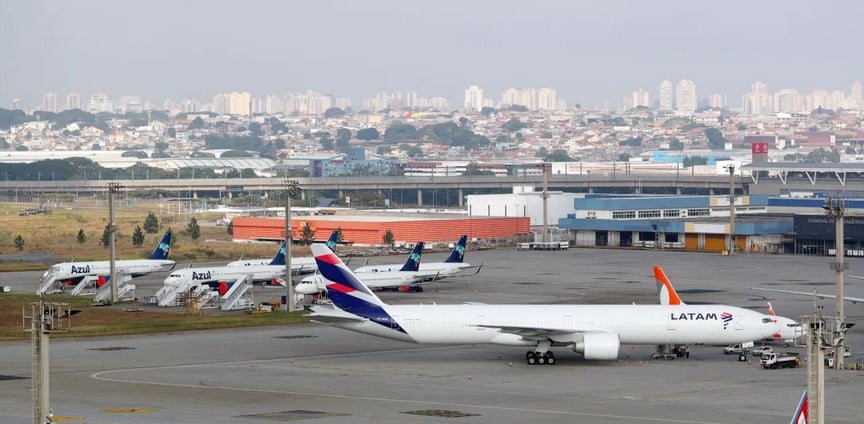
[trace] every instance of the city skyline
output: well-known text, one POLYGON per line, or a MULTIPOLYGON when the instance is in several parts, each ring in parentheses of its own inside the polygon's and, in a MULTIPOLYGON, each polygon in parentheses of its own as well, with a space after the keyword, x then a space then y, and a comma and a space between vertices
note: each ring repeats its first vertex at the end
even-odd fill
POLYGON ((763 81, 770 87, 794 87, 800 91, 848 89, 850 82, 864 80, 864 57, 849 54, 864 4, 837 1, 826 7, 801 1, 747 3, 734 0, 720 9, 681 0, 644 4, 619 1, 564 3, 528 7, 516 1, 418 4, 389 1, 359 4, 349 1, 234 4, 224 1, 175 3, 160 1, 132 4, 95 0, 82 2, 4 2, 0 7, 0 55, 7 65, 0 83, 0 105, 18 97, 31 106, 40 103, 44 93, 55 92, 61 104, 66 92, 108 93, 113 97, 133 95, 161 103, 162 99, 209 98, 220 92, 248 91, 255 95, 313 91, 351 99, 356 106, 372 92, 406 90, 446 98, 452 108, 461 108, 464 88, 476 83, 496 101, 501 93, 512 87, 552 87, 571 104, 615 109, 622 95, 640 87, 650 90, 655 99, 658 81, 689 79, 698 85, 700 93, 723 93, 734 103, 748 92, 753 81, 763 81))

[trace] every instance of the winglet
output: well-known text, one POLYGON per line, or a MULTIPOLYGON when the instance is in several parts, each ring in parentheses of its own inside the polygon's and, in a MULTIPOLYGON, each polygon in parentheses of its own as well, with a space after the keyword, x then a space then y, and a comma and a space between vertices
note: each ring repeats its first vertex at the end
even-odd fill
POLYGON ((790 423, 791 424, 805 424, 809 422, 809 400, 808 393, 805 389, 797 407, 790 423))
POLYGON ((464 252, 466 247, 467 241, 467 235, 462 235, 456 244, 448 257, 444 262, 447 263, 462 263, 464 258, 464 252))
POLYGON ((274 257, 268 265, 282 265, 282 266, 286 265, 286 246, 284 240, 279 249, 274 257))
POLYGON ((655 265, 653 268, 654 276, 657 284, 659 299, 661 305, 685 305, 667 277, 661 266, 655 265))
POLYGON ((171 229, 168 229, 163 237, 148 259, 153 260, 167 260, 169 255, 171 243, 172 233, 171 229))
POLYGON ((414 272, 419 271, 419 267, 421 259, 422 251, 424 246, 424 242, 417 242, 417 243, 411 252, 407 261, 399 271, 410 271, 414 272))
MULTIPOLYGON (((775 318, 776 314, 770 301, 767 301, 768 309, 768 315, 769 315, 775 318)), ((776 323, 776 320, 775 321, 776 323)))

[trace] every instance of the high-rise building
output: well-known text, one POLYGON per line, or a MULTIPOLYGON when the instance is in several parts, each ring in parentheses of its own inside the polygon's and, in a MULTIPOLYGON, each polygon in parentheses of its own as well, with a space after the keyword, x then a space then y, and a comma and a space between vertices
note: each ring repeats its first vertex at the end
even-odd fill
POLYGON ((751 86, 751 91, 745 94, 742 98, 742 110, 744 113, 757 115, 769 113, 773 111, 773 102, 772 97, 767 91, 767 85, 762 82, 754 82, 751 86))
POLYGON ((650 92, 644 89, 640 89, 634 90, 631 94, 629 103, 629 107, 633 108, 641 106, 650 107, 651 104, 650 99, 650 92))
POLYGON ((69 110, 70 109, 81 109, 81 98, 79 94, 74 92, 67 93, 66 100, 65 109, 69 110))
POLYGON ((673 108, 673 86, 671 82, 665 79, 659 86, 659 110, 671 111, 673 108))
POLYGON ((265 105, 264 109, 266 114, 270 115, 282 113, 284 107, 282 99, 278 96, 270 94, 266 96, 265 105))
POLYGON ((854 109, 861 110, 864 105, 864 98, 862 98, 862 85, 860 81, 856 81, 851 84, 851 90, 849 100, 849 107, 854 109))
POLYGON ((41 110, 55 113, 58 112, 57 96, 55 92, 50 92, 43 95, 42 101, 41 110))
POLYGON ((792 113, 799 113, 805 111, 804 101, 801 95, 797 89, 781 89, 776 92, 773 97, 773 112, 792 113))
POLYGON ((114 105, 110 98, 107 94, 97 92, 92 94, 90 100, 88 107, 88 110, 93 113, 105 112, 114 113, 114 105))
POLYGON ((809 93, 805 98, 806 111, 809 112, 819 108, 829 108, 830 100, 830 95, 828 91, 820 89, 816 89, 809 93))
POLYGON ((540 88, 537 92, 537 108, 540 110, 555 110, 557 107, 557 93, 555 89, 549 88, 540 88))
POLYGON ((418 107, 418 100, 417 102, 418 97, 417 93, 414 91, 408 91, 405 96, 404 103, 405 106, 409 108, 413 108, 418 107))
POLYGON ((233 115, 250 115, 251 97, 251 93, 247 92, 232 92, 227 95, 228 99, 228 108, 227 113, 233 115))
POLYGON ((686 79, 679 81, 676 86, 676 111, 681 114, 691 114, 696 111, 697 105, 696 86, 694 82, 686 79))
POLYGON ((468 89, 465 90, 464 107, 465 111, 473 111, 478 112, 482 109, 483 105, 483 90, 479 86, 475 85, 471 85, 468 89))
POLYGON ((726 107, 726 102, 725 95, 717 93, 709 95, 708 101, 709 107, 714 108, 722 108, 726 107))
POLYGON ((118 100, 118 108, 117 108, 120 113, 133 112, 141 112, 145 109, 144 107, 144 103, 140 97, 136 96, 121 96, 118 100))

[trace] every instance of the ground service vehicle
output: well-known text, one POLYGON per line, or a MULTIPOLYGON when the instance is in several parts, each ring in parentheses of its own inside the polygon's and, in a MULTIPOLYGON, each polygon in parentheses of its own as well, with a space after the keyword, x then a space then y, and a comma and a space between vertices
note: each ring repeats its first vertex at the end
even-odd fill
POLYGON ((780 354, 771 352, 762 356, 760 363, 765 369, 790 368, 795 368, 801 365, 801 361, 798 355, 793 353, 784 353, 780 354))

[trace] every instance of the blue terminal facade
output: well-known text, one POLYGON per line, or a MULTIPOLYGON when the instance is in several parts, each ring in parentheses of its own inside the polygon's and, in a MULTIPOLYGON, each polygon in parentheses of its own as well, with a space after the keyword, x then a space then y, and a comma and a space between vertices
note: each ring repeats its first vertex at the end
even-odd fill
MULTIPOLYGON (((658 196, 589 194, 574 200, 574 212, 559 220, 559 228, 572 231, 572 239, 577 246, 633 247, 718 252, 727 251, 730 229, 729 196, 658 196)), ((834 254, 834 218, 825 215, 822 206, 826 204, 826 199, 821 197, 795 198, 748 195, 735 196, 736 218, 734 228, 735 251, 741 252, 790 253, 824 255, 834 254)), ((845 220, 845 246, 847 256, 864 256, 864 217, 854 216, 864 210, 864 199, 843 200, 847 212, 845 220)))

